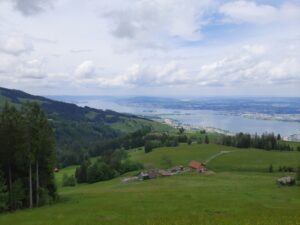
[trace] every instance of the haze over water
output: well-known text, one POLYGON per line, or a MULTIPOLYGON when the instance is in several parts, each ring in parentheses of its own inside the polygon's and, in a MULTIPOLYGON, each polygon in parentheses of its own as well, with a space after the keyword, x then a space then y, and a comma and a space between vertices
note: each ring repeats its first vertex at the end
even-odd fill
POLYGON ((282 121, 272 120, 254 119, 246 118, 236 113, 225 111, 185 109, 179 106, 176 108, 170 109, 158 106, 150 108, 142 104, 126 104, 123 102, 114 101, 113 98, 108 99, 86 100, 77 102, 78 105, 92 107, 100 109, 108 109, 120 112, 133 114, 153 118, 158 120, 165 119, 169 119, 179 124, 186 125, 196 128, 215 128, 234 133, 243 132, 254 134, 261 134, 265 132, 272 132, 276 134, 280 134, 283 136, 289 136, 295 134, 300 134, 300 123, 298 122, 282 121))

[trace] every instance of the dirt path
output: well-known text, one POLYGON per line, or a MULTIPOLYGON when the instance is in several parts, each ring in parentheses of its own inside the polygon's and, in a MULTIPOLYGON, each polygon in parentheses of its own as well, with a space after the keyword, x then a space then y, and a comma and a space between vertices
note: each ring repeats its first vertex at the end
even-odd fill
POLYGON ((222 151, 208 158, 204 163, 205 164, 209 163, 210 161, 224 154, 227 154, 235 151, 222 151))

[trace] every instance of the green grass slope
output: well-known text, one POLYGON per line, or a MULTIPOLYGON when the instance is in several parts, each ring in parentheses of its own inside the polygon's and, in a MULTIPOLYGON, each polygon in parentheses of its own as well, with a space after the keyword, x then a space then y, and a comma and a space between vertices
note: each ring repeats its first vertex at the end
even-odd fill
MULTIPOLYGON (((122 183, 120 178, 105 182, 101 182, 90 185, 83 184, 68 188, 59 188, 61 199, 58 203, 41 208, 0 215, 0 224, 11 225, 15 224, 26 225, 50 225, 54 224, 65 225, 93 225, 97 224, 106 225, 188 225, 293 225, 300 224, 300 186, 286 187, 278 187, 274 181, 284 173, 272 173, 264 172, 270 163, 287 166, 300 164, 300 152, 267 152, 260 150, 247 150, 231 148, 217 145, 193 145, 181 145, 176 148, 164 148, 156 149, 150 153, 146 154, 139 150, 133 150, 130 154, 132 159, 142 162, 149 166, 162 167, 161 157, 166 155, 172 160, 173 164, 185 164, 192 159, 203 161, 212 158, 208 163, 208 167, 216 172, 212 174, 199 174, 190 172, 165 178, 161 178, 140 182, 122 183), (213 157, 221 151, 231 151, 232 152, 213 157)), ((61 180, 63 173, 72 173, 76 167, 69 167, 56 174, 57 181, 61 180)))
POLYGON ((279 168, 279 166, 290 166, 295 168, 300 165, 300 152, 292 151, 294 152, 289 152, 269 151, 254 149, 242 149, 220 145, 212 144, 200 144, 202 145, 195 144, 189 145, 185 144, 181 144, 180 147, 175 147, 167 148, 167 147, 156 149, 152 152, 145 155, 143 151, 135 150, 130 153, 133 160, 140 161, 144 163, 146 167, 165 167, 162 158, 167 157, 171 160, 174 165, 187 165, 190 160, 197 160, 204 163, 212 156, 217 156, 207 163, 208 168, 214 171, 240 171, 267 172, 270 165, 272 164, 275 170, 279 168), (218 154, 224 152, 224 154, 218 154))

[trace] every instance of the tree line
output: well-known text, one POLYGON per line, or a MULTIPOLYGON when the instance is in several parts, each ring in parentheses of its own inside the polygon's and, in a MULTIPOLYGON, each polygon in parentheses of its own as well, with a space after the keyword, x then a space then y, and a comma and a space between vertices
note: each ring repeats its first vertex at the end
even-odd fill
POLYGON ((54 134, 53 130, 49 124, 47 117, 37 103, 24 103, 21 108, 17 109, 6 102, 4 107, 0 114, 0 211, 11 210, 11 211, 22 208, 30 208, 39 206, 50 203, 57 198, 57 194, 54 179, 53 169, 55 165, 55 147, 54 134))
POLYGON ((99 156, 93 162, 89 159, 84 160, 81 165, 76 168, 75 174, 70 175, 64 174, 63 179, 63 183, 62 181, 63 186, 74 186, 78 183, 93 183, 101 181, 109 180, 130 171, 138 170, 143 168, 143 164, 135 162, 133 162, 128 159, 128 155, 126 151, 118 149, 119 150, 113 150, 105 151, 99 156))
POLYGON ((280 135, 277 135, 277 136, 272 133, 265 133, 261 135, 256 134, 252 136, 252 135, 245 133, 239 133, 234 136, 232 136, 224 135, 221 139, 220 144, 241 148, 254 148, 268 150, 292 151, 295 150, 290 145, 282 141, 280 135))

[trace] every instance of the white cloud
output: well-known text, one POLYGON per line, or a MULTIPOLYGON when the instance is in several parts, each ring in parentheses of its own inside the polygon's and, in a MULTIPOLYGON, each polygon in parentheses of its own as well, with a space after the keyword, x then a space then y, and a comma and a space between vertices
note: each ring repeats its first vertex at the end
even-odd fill
POLYGON ((175 62, 171 62, 161 65, 146 65, 134 64, 128 68, 124 74, 111 79, 107 78, 99 78, 99 86, 138 86, 145 87, 162 86, 183 85, 188 83, 188 75, 186 70, 182 68, 175 62))
POLYGON ((129 41, 133 41, 140 46, 147 47, 159 47, 166 46, 171 38, 188 41, 195 41, 202 39, 201 27, 208 22, 204 16, 208 9, 214 6, 214 1, 210 0, 205 0, 201 1, 195 0, 179 0, 175 2, 171 0, 154 1, 150 0, 145 0, 141 1, 135 0, 113 0, 108 4, 102 5, 101 10, 105 11, 101 13, 102 17, 108 20, 112 34, 117 38, 129 41))
POLYGON ((239 1, 231 1, 224 4, 219 9, 220 13, 225 15, 224 21, 232 23, 247 23, 262 24, 267 24, 275 22, 290 22, 297 23, 300 18, 300 5, 298 4, 287 3, 283 4, 278 7, 270 5, 264 4, 259 4, 254 1, 246 1, 243 0, 239 1))
POLYGON ((197 83, 201 85, 213 85, 224 86, 245 85, 265 85, 267 84, 284 82, 289 83, 300 83, 300 58, 290 58, 283 52, 279 59, 275 59, 269 55, 273 56, 275 52, 267 52, 266 47, 255 45, 254 46, 246 45, 241 52, 224 58, 218 61, 209 64, 203 65, 197 78, 197 83))
POLYGON ((42 79, 46 77, 46 73, 43 70, 43 64, 40 60, 36 59, 32 59, 34 60, 29 60, 24 62, 20 65, 17 67, 17 71, 16 72, 19 77, 23 79, 42 79))
POLYGON ((25 16, 28 16, 35 15, 51 7, 52 7, 52 5, 55 0, 10 0, 13 4, 14 8, 20 12, 25 16))
POLYGON ((23 53, 27 53, 33 50, 33 46, 29 41, 19 37, 11 37, 4 40, 0 40, 0 51, 4 52, 5 53, 15 55, 19 55, 23 53))
MULTIPOLYGON (((177 90, 187 90, 186 93, 193 89, 195 94, 204 89, 217 89, 222 93, 227 87, 243 91, 248 84, 255 87, 270 85, 284 84, 290 87, 299 86, 300 36, 300 27, 297 23, 300 19, 300 5, 295 1, 263 1, 175 0, 119 0, 101 1, 61 0, 57 1, 51 13, 45 13, 37 17, 24 18, 17 13, 15 8, 24 15, 34 15, 49 8, 54 1, 38 0, 0 0, 0 86, 7 86, 30 90, 37 90, 37 82, 41 87, 47 85, 52 88, 54 94, 58 91, 62 94, 66 89, 70 95, 76 90, 86 90, 86 93, 98 94, 102 89, 107 95, 115 94, 115 90, 126 94, 129 89, 136 94, 150 93, 155 89, 161 94, 168 94, 171 89, 176 94, 177 90)), ((299 91, 294 91, 294 95, 299 95, 299 91)))
POLYGON ((282 52, 282 55, 277 58, 272 57, 279 50, 274 46, 266 46, 258 44, 247 44, 241 50, 216 61, 204 64, 199 64, 199 71, 195 73, 193 70, 189 69, 187 65, 172 61, 164 64, 151 64, 147 63, 141 64, 135 64, 131 66, 121 75, 110 78, 102 78, 98 79, 98 86, 117 86, 124 87, 128 86, 135 87, 155 87, 178 86, 194 87, 201 86, 217 86, 221 87, 225 86, 250 85, 258 86, 265 85, 283 83, 300 83, 300 59, 294 56, 290 57, 286 52, 282 52))
POLYGON ((93 62, 94 61, 87 60, 78 65, 75 71, 75 75, 80 78, 93 78, 95 76, 96 72, 96 68, 93 62))

